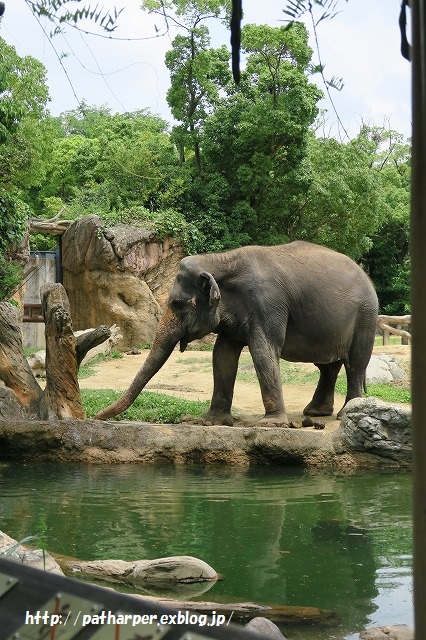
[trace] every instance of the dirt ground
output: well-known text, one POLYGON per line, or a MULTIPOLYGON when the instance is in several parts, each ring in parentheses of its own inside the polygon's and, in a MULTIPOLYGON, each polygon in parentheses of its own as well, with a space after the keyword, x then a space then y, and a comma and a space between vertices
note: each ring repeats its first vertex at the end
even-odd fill
MULTIPOLYGON (((148 384, 146 390, 159 392, 192 400, 210 400, 213 387, 213 381, 211 360, 212 354, 208 351, 196 351, 188 350, 183 353, 175 350, 167 362, 148 384)), ((145 350, 137 355, 125 355, 120 359, 112 359, 95 366, 95 373, 80 381, 80 387, 87 389, 106 389, 125 390, 147 357, 149 351, 145 350)), ((234 396, 234 407, 245 416, 262 416, 264 412, 259 386, 255 381, 245 381, 237 379, 234 396)), ((289 420, 301 421, 303 409, 312 398, 315 386, 311 383, 293 384, 290 378, 284 385, 284 396, 289 420)), ((409 346, 394 344, 387 346, 379 346, 374 349, 375 354, 384 353, 395 356, 399 363, 404 369, 409 370, 410 356, 411 350, 409 346)), ((241 355, 239 372, 254 374, 252 362, 248 351, 241 355)), ((326 424, 327 431, 337 428, 339 422, 334 415, 322 419, 326 424)), ((318 371, 313 364, 297 364, 298 368, 308 372, 318 371)), ((341 408, 344 398, 336 394, 335 405, 336 412, 341 408)))

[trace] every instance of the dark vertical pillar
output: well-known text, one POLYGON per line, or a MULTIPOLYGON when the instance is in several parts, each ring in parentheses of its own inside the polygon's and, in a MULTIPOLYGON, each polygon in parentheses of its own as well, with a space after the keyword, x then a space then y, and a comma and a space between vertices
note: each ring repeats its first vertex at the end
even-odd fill
POLYGON ((62 252, 62 235, 58 235, 57 238, 58 244, 56 250, 56 282, 63 284, 63 275, 62 252))
POLYGON ((417 640, 424 640, 426 636, 426 453, 426 0, 411 0, 412 38, 412 67, 413 133, 411 225, 412 289, 412 379, 414 470, 414 591, 415 613, 415 636, 417 640))

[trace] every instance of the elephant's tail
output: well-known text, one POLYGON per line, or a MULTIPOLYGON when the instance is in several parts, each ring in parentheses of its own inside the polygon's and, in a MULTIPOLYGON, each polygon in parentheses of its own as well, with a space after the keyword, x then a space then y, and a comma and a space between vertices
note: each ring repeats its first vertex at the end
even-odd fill
POLYGON ((363 383, 363 387, 364 393, 367 393, 367 389, 366 374, 364 376, 363 383))

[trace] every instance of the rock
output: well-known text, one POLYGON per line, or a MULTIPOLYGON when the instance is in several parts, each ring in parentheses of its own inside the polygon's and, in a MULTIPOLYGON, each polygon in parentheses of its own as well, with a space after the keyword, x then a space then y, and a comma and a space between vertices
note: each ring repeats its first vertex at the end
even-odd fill
POLYGON ((152 424, 140 422, 122 421, 69 420, 56 422, 49 422, 18 418, 12 421, 0 419, 0 460, 27 461, 35 462, 53 460, 57 461, 112 464, 110 463, 130 463, 218 464, 248 466, 253 464, 300 465, 325 469, 334 468, 408 468, 411 463, 411 456, 390 458, 388 450, 367 452, 352 435, 350 425, 343 435, 342 428, 330 432, 307 429, 284 429, 280 427, 232 426, 206 426, 194 424, 152 424), (359 450, 354 450, 349 444, 353 438, 359 450))
POLYGON ((289 426, 289 428, 296 429, 300 429, 304 426, 303 425, 300 421, 290 421, 289 426))
POLYGON ((31 354, 27 357, 27 361, 35 377, 45 377, 46 373, 45 368, 46 352, 45 350, 41 350, 31 354))
POLYGON ((360 634, 360 640, 414 640, 414 630, 405 625, 397 625, 395 626, 387 626, 369 629, 364 631, 360 634))
POLYGON ((206 562, 190 556, 174 556, 162 558, 155 560, 143 560, 136 563, 133 570, 132 581, 136 583, 142 582, 146 584, 162 582, 171 583, 215 582, 218 578, 217 573, 206 562))
POLYGON ((68 561, 67 566, 74 572, 80 572, 88 576, 104 579, 126 580, 135 584, 147 585, 158 582, 169 584, 203 582, 215 582, 218 578, 217 572, 205 562, 192 556, 174 556, 156 559, 135 561, 111 560, 80 561, 78 560, 68 561))
POLYGON ((261 634, 268 637, 272 640, 286 640, 285 636, 283 635, 278 626, 268 619, 260 616, 252 619, 246 626, 247 629, 254 633, 261 634))
POLYGON ((124 351, 146 343, 152 343, 163 305, 184 251, 170 238, 159 240, 152 231, 121 225, 105 230, 99 218, 93 215, 72 222, 62 237, 64 285, 68 294, 74 327, 79 330, 93 326, 118 324, 123 335, 118 345, 119 349, 124 351))
POLYGON ((322 430, 325 429, 325 422, 321 421, 314 421, 313 423, 314 429, 318 430, 322 430))
POLYGON ((27 566, 48 571, 55 574, 64 575, 59 565, 50 554, 39 549, 35 550, 30 549, 11 538, 0 530, 0 555, 4 555, 7 559, 19 562, 27 566))
POLYGON ((103 560, 85 561, 73 560, 65 562, 66 566, 74 573, 81 573, 86 576, 103 580, 117 580, 121 581, 127 577, 132 573, 135 563, 127 561, 112 559, 107 560, 103 560))
POLYGON ((343 412, 341 423, 341 432, 344 442, 350 449, 372 453, 383 457, 406 462, 411 460, 412 454, 411 411, 407 408, 384 402, 373 397, 368 398, 355 398, 348 403, 343 412))
POLYGON ((406 377, 406 373, 399 365, 394 356, 382 354, 372 356, 366 370, 366 383, 390 383, 400 381, 406 377))
POLYGON ((98 560, 90 561, 68 560, 65 564, 73 573, 82 575, 87 578, 131 584, 139 590, 152 595, 165 595, 189 598, 199 596, 210 589, 218 578, 217 573, 206 562, 190 556, 175 556, 149 560, 128 562, 121 560, 98 560))

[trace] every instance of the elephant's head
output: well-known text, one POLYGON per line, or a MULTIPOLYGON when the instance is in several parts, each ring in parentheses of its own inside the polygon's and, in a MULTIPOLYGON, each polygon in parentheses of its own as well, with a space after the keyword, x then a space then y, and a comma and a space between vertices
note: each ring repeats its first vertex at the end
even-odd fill
POLYGON ((192 258, 184 258, 181 262, 180 268, 170 293, 167 305, 159 324, 151 351, 142 367, 137 374, 127 391, 114 403, 96 415, 94 419, 107 419, 125 411, 132 403, 149 381, 168 359, 178 342, 180 343, 180 351, 183 352, 191 341, 201 338, 215 330, 219 322, 219 314, 220 290, 212 274, 197 267, 192 258))

